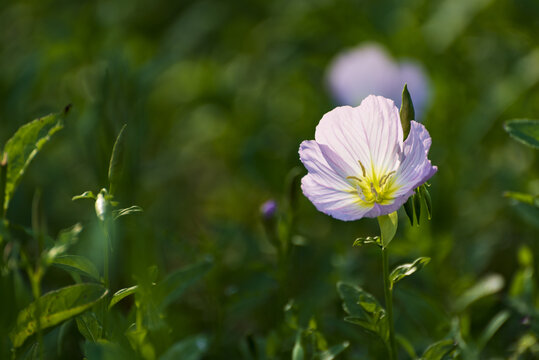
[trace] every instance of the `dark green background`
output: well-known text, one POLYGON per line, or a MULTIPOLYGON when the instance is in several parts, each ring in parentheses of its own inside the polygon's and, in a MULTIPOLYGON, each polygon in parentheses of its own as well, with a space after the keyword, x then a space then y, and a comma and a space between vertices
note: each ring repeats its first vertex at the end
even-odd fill
MULTIPOLYGON (((410 339, 418 352, 448 334, 454 300, 485 274, 500 273, 507 282, 501 293, 469 311, 471 335, 478 333, 496 312, 507 306, 504 300, 518 265, 516 253, 524 243, 537 255, 538 218, 529 207, 514 205, 502 196, 505 190, 539 193, 538 153, 514 141, 503 130, 503 121, 513 118, 539 118, 539 2, 532 0, 297 1, 228 0, 186 1, 59 1, 41 0, 0 2, 0 143, 5 142, 21 124, 73 104, 66 126, 38 156, 16 192, 7 218, 28 226, 34 189, 41 189, 49 234, 81 220, 86 230, 73 252, 88 255, 98 264, 102 261, 93 203, 71 202, 71 196, 107 186, 108 161, 115 137, 124 123, 128 123, 125 173, 117 197, 123 205, 139 204, 146 212, 121 220, 113 252, 112 283, 114 290, 134 284, 133 275, 145 272, 149 265, 157 264, 161 275, 211 255, 216 263, 208 276, 170 308, 167 319, 175 339, 201 332, 213 337, 207 358, 239 359, 241 344, 249 335, 261 342, 283 325, 282 309, 287 299, 294 298, 302 312, 315 316, 331 344, 348 339, 353 343, 341 358, 384 358, 384 351, 372 336, 345 322, 335 286, 338 280, 352 281, 383 300, 380 258, 378 248, 351 248, 355 237, 378 234, 376 222, 372 218, 345 224, 320 213, 300 194, 294 233, 302 237, 305 245, 293 247, 286 288, 277 284, 275 254, 264 236, 258 208, 266 199, 285 199, 285 179, 291 168, 301 165, 297 153, 300 141, 312 138, 320 117, 335 106, 325 84, 326 67, 339 52, 367 41, 379 42, 396 58, 411 58, 422 63, 431 80, 431 101, 422 118, 433 139, 430 158, 440 169, 432 179, 433 220, 413 229, 402 212, 398 235, 392 244, 390 263, 394 265, 428 255, 433 261, 417 275, 400 283, 396 291, 396 329, 410 339)), ((504 357, 526 329, 515 312, 484 352, 504 357)), ((45 292, 71 283, 71 279, 56 269, 45 276, 43 287, 45 292)), ((67 358, 79 358, 82 339, 72 327, 72 345, 64 351, 67 358)), ((293 334, 281 344, 280 357, 289 358, 294 339, 293 334)), ((120 310, 127 314, 131 303, 120 310)))

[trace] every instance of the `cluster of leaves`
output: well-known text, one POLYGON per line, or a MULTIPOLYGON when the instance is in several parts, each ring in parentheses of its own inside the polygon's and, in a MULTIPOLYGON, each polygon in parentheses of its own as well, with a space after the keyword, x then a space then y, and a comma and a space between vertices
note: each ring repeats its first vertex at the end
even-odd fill
MULTIPOLYGON (((83 347, 86 359, 120 359, 124 358, 159 359, 163 360, 180 358, 199 359, 208 349, 209 337, 202 334, 187 337, 169 346, 157 347, 151 337, 168 332, 164 314, 169 305, 175 302, 189 286, 204 276, 212 268, 212 260, 208 258, 197 264, 177 270, 158 280, 157 267, 147 269, 144 276, 137 278, 137 284, 128 288, 118 290, 112 296, 108 276, 108 255, 113 222, 123 216, 141 212, 142 208, 135 206, 116 210, 112 210, 118 203, 112 194, 116 187, 122 164, 124 125, 113 147, 109 170, 109 190, 103 188, 96 197, 90 190, 72 199, 93 199, 97 217, 102 224, 105 254, 105 272, 101 275, 91 260, 81 255, 68 254, 69 250, 77 241, 83 227, 79 223, 61 232, 55 241, 41 231, 37 210, 34 216, 32 229, 11 223, 4 216, 17 185, 31 161, 56 132, 63 127, 63 120, 69 109, 63 112, 46 116, 22 126, 6 144, 1 169, 2 173, 1 194, 3 199, 2 224, 0 236, 0 243, 9 254, 8 260, 2 264, 2 279, 17 277, 20 269, 26 270, 32 290, 34 301, 21 310, 8 326, 10 341, 14 359, 33 359, 54 357, 56 351, 46 348, 45 331, 56 326, 61 330, 57 335, 59 350, 66 331, 74 320, 78 332, 86 341, 83 347), (42 280, 51 266, 64 270, 73 278, 75 284, 67 286, 41 294, 42 280), (119 321, 127 327, 118 335, 113 323, 123 316, 113 307, 128 296, 135 296, 134 307, 128 317, 119 321), (27 242, 38 243, 38 254, 33 259, 27 242), (126 339, 131 346, 121 346, 121 338, 126 339)), ((8 345, 3 339, 3 347, 8 345)))

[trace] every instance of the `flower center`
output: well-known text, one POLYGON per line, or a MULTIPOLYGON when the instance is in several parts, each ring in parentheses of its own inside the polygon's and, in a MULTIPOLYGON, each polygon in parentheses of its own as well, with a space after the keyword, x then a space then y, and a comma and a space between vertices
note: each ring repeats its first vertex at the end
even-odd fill
POLYGON ((380 172, 376 172, 373 165, 371 174, 368 176, 362 163, 358 161, 362 171, 362 174, 357 176, 348 176, 347 178, 355 188, 360 201, 367 205, 372 205, 376 203, 383 205, 388 205, 393 203, 395 193, 398 189, 395 183, 393 175, 397 172, 393 171, 382 174, 380 172))

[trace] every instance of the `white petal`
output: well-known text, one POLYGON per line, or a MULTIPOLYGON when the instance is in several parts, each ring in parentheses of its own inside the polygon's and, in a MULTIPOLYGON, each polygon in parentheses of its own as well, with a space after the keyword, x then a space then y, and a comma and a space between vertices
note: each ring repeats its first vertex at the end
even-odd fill
POLYGON ((409 135, 404 143, 403 152, 403 160, 395 177, 396 184, 401 188, 397 191, 396 196, 401 196, 405 194, 419 186, 429 179, 437 171, 437 167, 433 166, 427 157, 431 142, 430 134, 422 124, 412 121, 409 135))
POLYGON ((398 111, 392 100, 377 96, 370 96, 363 100, 359 107, 354 108, 346 106, 337 108, 325 114, 316 129, 315 139, 318 143, 326 145, 341 157, 358 175, 362 170, 358 161, 362 163, 366 170, 368 175, 372 175, 372 170, 382 174, 395 170, 399 163, 399 154, 402 144, 403 136, 398 111))
MULTIPOLYGON (((332 167, 324 156, 317 141, 309 140, 311 141, 303 141, 300 145, 299 153, 300 159, 308 171, 313 177, 315 181, 328 187, 332 187, 344 191, 354 190, 352 186, 346 179, 346 175, 343 172, 344 170, 336 164, 332 167)), ((339 162, 336 155, 335 156, 334 161, 339 162)))
POLYGON ((320 211, 340 220, 348 221, 355 220, 362 218, 371 208, 365 208, 360 204, 359 197, 355 194, 344 191, 339 191, 334 188, 323 185, 319 183, 315 180, 315 176, 309 173, 301 179, 301 187, 304 194, 315 206, 320 211))
POLYGON ((350 170, 345 162, 334 152, 325 145, 320 145, 314 141, 305 141, 301 143, 299 152, 301 160, 307 169, 309 174, 302 178, 302 189, 304 194, 315 206, 318 210, 341 220, 353 220, 361 218, 371 208, 363 208, 359 202, 357 191, 346 179, 347 174, 350 170))

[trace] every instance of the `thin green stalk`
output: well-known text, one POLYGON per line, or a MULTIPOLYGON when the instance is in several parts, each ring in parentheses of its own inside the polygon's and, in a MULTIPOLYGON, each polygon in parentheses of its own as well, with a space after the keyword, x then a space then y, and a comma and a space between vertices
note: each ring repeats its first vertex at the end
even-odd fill
POLYGON ((41 292, 40 286, 41 278, 41 270, 38 264, 38 268, 35 272, 30 269, 28 270, 33 295, 36 305, 36 313, 37 333, 39 356, 40 360, 44 358, 43 339, 43 334, 41 324, 41 300, 40 302, 41 292))
POLYGON ((388 252, 387 247, 382 247, 382 262, 383 270, 384 286, 385 306, 386 304, 387 317, 389 325, 389 340, 388 349, 389 355, 391 360, 397 360, 397 351, 395 337, 394 325, 393 314, 392 291, 390 286, 389 275, 388 256, 388 252))
MULTIPOLYGON (((105 287, 110 290, 109 265, 110 252, 111 244, 111 239, 108 227, 107 221, 102 222, 103 230, 105 236, 104 253, 104 279, 105 287)), ((108 301, 102 301, 102 312, 103 332, 106 338, 107 320, 107 313, 108 309, 107 305, 108 301)))

